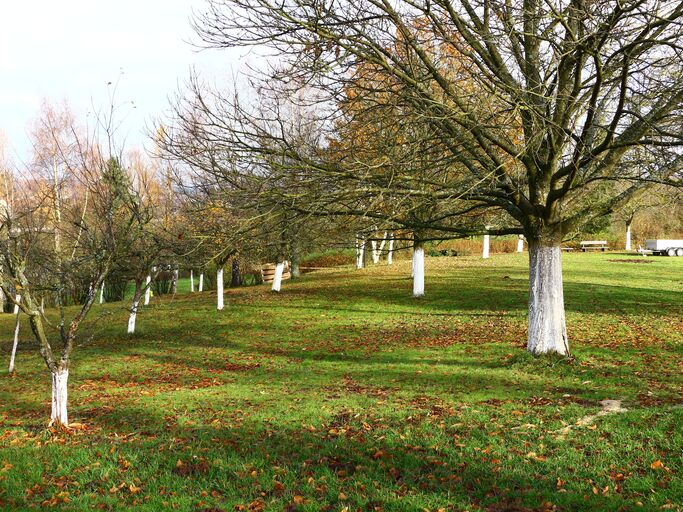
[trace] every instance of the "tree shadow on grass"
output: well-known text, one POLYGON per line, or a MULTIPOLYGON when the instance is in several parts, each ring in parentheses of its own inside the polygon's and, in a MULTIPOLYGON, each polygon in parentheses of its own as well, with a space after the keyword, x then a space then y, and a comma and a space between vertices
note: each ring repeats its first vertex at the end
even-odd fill
MULTIPOLYGON (((504 278, 493 276, 487 280, 447 276, 438 278, 438 285, 433 285, 428 277, 426 285, 426 296, 418 299, 411 297, 409 286, 401 280, 381 280, 376 287, 368 286, 357 279, 336 280, 334 288, 305 287, 303 283, 292 289, 284 288, 283 298, 311 300, 317 297, 329 303, 322 309, 341 312, 374 313, 381 312, 387 314, 396 313, 416 315, 456 315, 460 313, 472 316, 473 312, 492 311, 513 311, 525 312, 528 308, 528 281, 524 279, 504 278), (390 307, 409 307, 408 311, 389 309, 385 311, 375 309, 367 303, 384 304, 390 307), (393 282, 397 286, 387 286, 393 282)), ((609 313, 646 314, 658 316, 667 316, 683 309, 683 299, 680 292, 636 287, 570 282, 564 282, 565 306, 567 311, 582 313, 609 313)), ((277 307, 317 309, 315 305, 301 304, 284 304, 284 299, 277 307)), ((256 303, 248 307, 259 307, 256 303)))
MULTIPOLYGON (((197 498, 203 493, 217 492, 212 504, 226 511, 260 501, 269 510, 338 510, 346 506, 351 510, 418 510, 452 506, 453 511, 476 506, 492 511, 547 510, 552 502, 561 510, 616 510, 626 502, 619 494, 593 495, 584 482, 593 475, 610 472, 609 465, 597 456, 585 467, 573 468, 570 460, 562 461, 563 452, 550 459, 529 460, 524 438, 496 439, 493 443, 486 429, 473 425, 463 430, 458 413, 435 410, 429 416, 387 418, 369 411, 339 410, 329 412, 314 428, 281 416, 266 421, 233 411, 218 412, 211 425, 208 418, 191 425, 177 423, 164 412, 141 406, 121 406, 82 418, 97 429, 81 438, 106 455, 108 446, 116 446, 116 453, 105 456, 117 467, 124 460, 138 460, 121 478, 138 478, 139 497, 158 496, 160 489, 184 489, 181 494, 197 498), (568 475, 573 476, 564 493, 558 493, 558 480, 568 480, 568 475), (451 429, 460 433, 453 442, 451 429)), ((48 466, 69 465, 69 438, 66 445, 52 448, 54 459, 47 462, 48 466)), ((107 495, 111 482, 102 482, 103 494, 107 495)))

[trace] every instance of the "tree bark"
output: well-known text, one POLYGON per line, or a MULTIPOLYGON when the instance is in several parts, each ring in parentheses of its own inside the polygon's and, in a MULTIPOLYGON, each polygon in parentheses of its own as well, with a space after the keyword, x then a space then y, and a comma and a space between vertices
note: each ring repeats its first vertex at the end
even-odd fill
POLYGON ((356 269, 362 269, 364 265, 365 239, 360 237, 356 238, 356 269))
MULTIPOLYGON (((16 316, 14 334, 13 345, 10 359, 8 372, 11 374, 14 373, 16 352, 18 347, 20 323, 19 307, 15 305, 15 314, 16 316)), ((16 295, 16 302, 19 303, 21 299, 21 295, 16 295)))
POLYGON ((194 293, 195 291, 195 287, 193 271, 191 268, 190 273, 190 289, 191 293, 194 293))
POLYGON ((415 239, 413 250, 413 297, 421 297, 425 295, 424 286, 424 249, 423 242, 415 239))
POLYGON ((524 249, 524 239, 523 235, 519 235, 517 243, 517 251, 518 253, 522 253, 524 249))
POLYGON ((217 289, 217 310, 224 310, 224 291, 223 272, 224 268, 220 265, 217 271, 217 277, 216 281, 217 289))
POLYGON ((232 262, 231 269, 231 287, 238 287, 242 285, 241 281, 240 264, 239 259, 235 258, 232 262))
POLYGON ((278 261, 276 264, 274 277, 271 290, 276 292, 280 292, 281 288, 282 277, 284 269, 284 261, 278 261))
POLYGON ((555 353, 568 356, 569 351, 564 308, 561 251, 560 243, 528 239, 529 255, 529 307, 528 330, 528 351, 534 354, 544 354, 555 353))
POLYGON ((176 268, 173 270, 172 277, 171 294, 176 296, 177 290, 177 286, 179 275, 179 270, 180 269, 176 268))
POLYGON ((292 278, 297 278, 301 276, 300 268, 300 264, 298 251, 293 251, 291 257, 291 268, 290 273, 292 278))
POLYGON ((102 304, 104 303, 104 288, 105 284, 104 281, 103 281, 100 288, 99 299, 99 303, 102 304))
POLYGON ((144 297, 144 306, 149 305, 151 292, 151 275, 147 275, 146 280, 146 287, 144 297))
POLYGON ((61 426, 68 427, 67 398, 67 389, 69 372, 68 368, 59 367, 51 372, 52 380, 52 396, 51 417, 50 426, 61 426))
POLYGON ((489 258, 490 254, 490 237, 487 233, 483 238, 482 258, 486 259, 489 258))
POLYGON ((389 241, 387 259, 387 265, 392 265, 393 263, 393 254, 394 238, 393 233, 389 233, 389 241))
POLYGON ((202 292, 203 290, 204 276, 204 272, 200 273, 198 287, 198 292, 202 292))
POLYGON ((625 250, 629 251, 632 250, 631 226, 629 222, 626 227, 626 233, 625 250))
MULTIPOLYGON (((128 328, 127 330, 128 334, 135 334, 137 311, 138 313, 140 298, 142 294, 142 285, 140 281, 136 280, 135 285, 135 290, 129 315, 128 328)), ((149 290, 149 285, 145 293, 146 295, 149 290)))

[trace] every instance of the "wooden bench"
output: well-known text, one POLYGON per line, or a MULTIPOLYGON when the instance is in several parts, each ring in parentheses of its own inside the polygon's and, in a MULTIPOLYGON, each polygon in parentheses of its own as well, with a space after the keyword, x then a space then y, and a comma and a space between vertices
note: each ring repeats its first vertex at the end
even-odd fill
POLYGON ((568 252, 570 252, 574 250, 574 248, 572 247, 561 247, 561 251, 568 252))
POLYGON ((580 244, 582 252, 586 252, 588 250, 600 250, 604 252, 608 247, 606 241, 581 241, 580 244))

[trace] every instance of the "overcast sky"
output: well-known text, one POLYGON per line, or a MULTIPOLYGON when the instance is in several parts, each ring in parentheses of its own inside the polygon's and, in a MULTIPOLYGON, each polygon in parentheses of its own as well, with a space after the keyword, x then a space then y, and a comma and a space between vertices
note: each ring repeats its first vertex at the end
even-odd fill
POLYGON ((94 104, 98 109, 107 103, 108 82, 119 83, 116 95, 117 103, 122 105, 118 112, 127 117, 124 128, 129 146, 143 144, 143 131, 153 118, 161 116, 168 105, 168 98, 187 77, 192 65, 208 79, 218 81, 227 79, 239 70, 239 54, 213 50, 198 52, 188 41, 197 41, 189 22, 193 10, 198 11, 204 7, 204 0, 118 0, 114 2, 102 0, 23 0, 3 2, 0 13, 0 129, 9 140, 14 158, 20 160, 27 158, 30 146, 28 139, 31 122, 37 115, 43 99, 60 102, 65 99, 79 119, 83 119, 94 104))

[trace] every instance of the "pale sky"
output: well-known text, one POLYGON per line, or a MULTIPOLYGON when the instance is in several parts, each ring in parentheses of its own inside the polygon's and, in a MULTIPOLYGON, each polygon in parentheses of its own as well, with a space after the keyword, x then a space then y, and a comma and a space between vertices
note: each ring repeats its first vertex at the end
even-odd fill
POLYGON ((83 120, 92 107, 101 108, 107 104, 108 82, 118 83, 116 96, 120 117, 126 118, 121 135, 126 135, 127 146, 140 146, 145 142, 143 132, 153 119, 162 116, 169 104, 168 100, 188 76, 192 65, 207 79, 220 83, 239 72, 241 51, 196 50, 188 41, 198 41, 190 25, 191 12, 204 9, 204 0, 27 0, 15 1, 3 1, 0 13, 0 129, 9 141, 13 158, 20 161, 28 157, 30 146, 28 135, 32 121, 38 114, 43 99, 58 102, 67 101, 79 120, 83 120))

